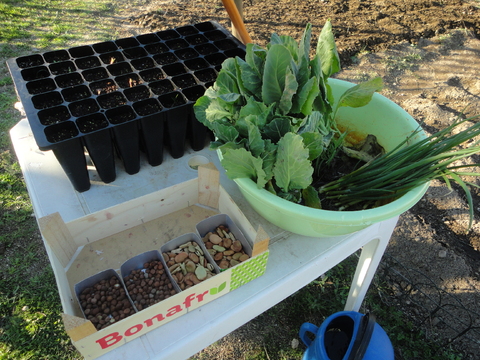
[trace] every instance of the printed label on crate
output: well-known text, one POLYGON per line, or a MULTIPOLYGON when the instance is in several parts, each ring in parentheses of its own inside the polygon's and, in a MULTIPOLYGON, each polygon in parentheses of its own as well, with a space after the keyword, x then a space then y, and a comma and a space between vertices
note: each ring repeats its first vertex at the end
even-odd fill
POLYGON ((268 252, 266 252, 251 259, 251 260, 238 265, 232 268, 230 289, 234 290, 241 286, 262 275, 265 271, 268 259, 268 252))
POLYGON ((76 342, 76 346, 86 358, 95 358, 126 343, 187 313, 235 289, 260 276, 264 273, 268 257, 268 251, 217 275, 212 278, 184 291, 121 321, 117 324, 106 328, 76 342))

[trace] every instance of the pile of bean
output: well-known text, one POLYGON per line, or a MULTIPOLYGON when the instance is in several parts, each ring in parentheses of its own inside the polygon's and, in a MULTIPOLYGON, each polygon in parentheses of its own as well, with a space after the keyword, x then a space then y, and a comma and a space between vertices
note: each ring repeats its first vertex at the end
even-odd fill
POLYGON ((220 269, 227 269, 249 259, 249 255, 245 253, 242 243, 236 239, 232 232, 224 225, 221 225, 216 228, 214 232, 209 232, 203 237, 203 241, 208 251, 212 256, 220 269))
POLYGON ((215 275, 214 265, 209 263, 200 245, 194 241, 190 241, 171 251, 165 252, 162 254, 170 272, 173 278, 182 290, 187 289, 215 275))
POLYGON ((120 281, 115 275, 110 278, 102 280, 90 287, 86 288, 79 294, 80 304, 85 315, 98 330, 102 329, 135 313, 133 308, 120 281))
POLYGON ((176 294, 176 291, 172 283, 168 277, 163 265, 160 260, 154 260, 143 264, 142 269, 133 270, 130 274, 124 277, 124 282, 130 296, 135 306, 139 311, 170 297, 176 294))

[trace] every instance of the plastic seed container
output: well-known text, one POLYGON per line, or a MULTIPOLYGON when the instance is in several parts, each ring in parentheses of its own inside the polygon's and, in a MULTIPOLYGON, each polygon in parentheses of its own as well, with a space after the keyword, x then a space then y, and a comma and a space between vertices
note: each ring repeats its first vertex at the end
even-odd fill
POLYGON ((185 145, 197 152, 205 147, 207 130, 194 116, 193 104, 215 80, 223 61, 230 57, 245 57, 245 46, 215 21, 196 24, 127 38, 8 59, 7 63, 19 98, 23 105, 36 142, 40 150, 52 150, 76 191, 82 192, 90 189, 90 181, 87 165, 86 150, 103 182, 110 183, 116 179, 115 157, 121 158, 127 174, 134 174, 140 170, 140 153, 144 152, 149 164, 155 166, 162 164, 165 147, 173 158, 183 157, 185 145))
POLYGON ((252 245, 248 241, 245 236, 239 228, 231 218, 226 214, 218 214, 210 217, 200 222, 196 225, 196 230, 198 235, 202 238, 208 233, 210 232, 214 233, 216 229, 220 226, 225 226, 234 236, 235 240, 239 240, 242 245, 244 252, 251 257, 252 255, 252 245))
MULTIPOLYGON (((161 255, 158 250, 151 250, 153 251, 148 251, 131 258, 123 263, 120 268, 120 272, 121 276, 124 281, 125 287, 137 311, 139 311, 154 304, 142 304, 141 305, 138 295, 130 293, 129 287, 133 282, 133 280, 125 281, 125 278, 131 274, 135 270, 141 270, 142 274, 146 274, 144 281, 148 282, 149 279, 157 279, 162 277, 165 284, 171 284, 171 289, 173 293, 166 296, 162 293, 161 297, 153 296, 155 303, 162 301, 162 300, 178 293, 181 291, 177 284, 173 280, 161 255), (144 264, 157 260, 164 268, 157 270, 158 273, 154 275, 150 275, 147 269, 144 268, 144 264), (160 271, 163 275, 159 275, 160 271), (142 309, 138 306, 142 305, 142 309)), ((154 284, 150 286, 156 290, 153 294, 157 295, 156 291, 160 288, 156 288, 154 284)), ((144 298, 148 299, 149 294, 144 294, 144 298)), ((162 291, 163 289, 163 283, 162 285, 162 291)))
POLYGON ((106 269, 77 283, 74 287, 77 300, 79 304, 90 305, 86 308, 81 305, 82 314, 86 319, 91 320, 97 316, 105 323, 99 324, 97 318, 96 325, 97 331, 101 328, 106 327, 124 318, 132 315, 137 311, 126 289, 122 280, 114 269, 106 269), (85 291, 89 294, 93 293, 97 294, 95 304, 82 297, 85 291), (113 315, 117 311, 122 314, 120 318, 115 319, 113 315), (131 311, 127 313, 123 310, 128 307, 131 311), (112 303, 112 299, 107 299, 108 296, 115 299, 115 303, 112 303), (109 309, 106 313, 104 310, 106 305, 109 309), (101 281, 105 281, 103 285, 99 285, 101 281), (116 281, 116 285, 112 284, 116 281))

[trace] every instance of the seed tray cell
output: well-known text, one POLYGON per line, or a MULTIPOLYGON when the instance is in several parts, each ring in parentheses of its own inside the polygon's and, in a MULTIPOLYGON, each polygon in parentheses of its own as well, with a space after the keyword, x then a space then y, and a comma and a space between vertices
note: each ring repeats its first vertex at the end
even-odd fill
POLYGON ((43 55, 44 58, 47 63, 54 63, 69 60, 70 58, 68 51, 64 50, 59 50, 61 51, 56 51, 48 52, 43 55))
POLYGON ((180 35, 185 36, 196 34, 199 32, 194 26, 183 26, 185 27, 180 27, 175 30, 180 34, 180 35))
MULTIPOLYGON (((77 73, 72 73, 74 74, 69 74, 56 77, 55 76, 55 81, 59 88, 67 88, 73 86, 82 84, 84 81, 81 75, 77 73)), ((94 79, 96 80, 99 78, 103 78, 98 76, 94 79)))
POLYGON ((103 64, 109 65, 121 62, 125 60, 125 59, 121 52, 117 51, 113 51, 115 52, 110 52, 99 55, 100 58, 103 64))
POLYGON ((117 50, 118 49, 117 45, 113 42, 112 41, 108 41, 106 42, 105 42, 94 44, 92 46, 96 53, 100 54, 117 50))
MULTIPOLYGON (((165 145, 174 158, 183 156, 185 145, 189 145, 195 150, 201 150, 205 144, 207 131, 195 118, 192 105, 215 80, 223 60, 233 56, 245 57, 245 46, 216 22, 205 22, 172 29, 88 45, 19 57, 7 61, 19 98, 22 103, 35 139, 40 150, 54 150, 60 163, 77 191, 85 191, 90 187, 89 174, 86 166, 85 147, 103 183, 116 178, 110 174, 105 179, 100 175, 105 172, 95 160, 103 157, 95 152, 95 141, 101 141, 100 136, 113 141, 105 158, 117 155, 125 162, 126 154, 121 153, 120 149, 129 149, 136 154, 143 150, 151 166, 159 165, 162 161, 162 150, 165 145), (138 138, 134 141, 128 138, 129 132, 138 138), (69 157, 76 159, 74 164, 67 164, 69 157), (128 132, 124 131, 126 123, 131 123, 128 132), (86 167, 80 170, 71 170, 75 166, 86 167), (122 125, 122 132, 114 129, 122 125), (121 142, 129 143, 126 148, 121 142)), ((139 168, 134 164, 129 164, 130 169, 139 168)))

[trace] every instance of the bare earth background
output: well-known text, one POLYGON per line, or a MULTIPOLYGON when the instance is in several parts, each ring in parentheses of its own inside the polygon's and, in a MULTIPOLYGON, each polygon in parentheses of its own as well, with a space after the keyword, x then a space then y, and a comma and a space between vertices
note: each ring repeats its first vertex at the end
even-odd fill
MULTIPOLYGON (((456 117, 480 114, 480 2, 474 1, 448 0, 444 1, 392 0, 311 0, 246 0, 243 5, 246 26, 254 42, 264 46, 273 32, 300 37, 307 22, 313 23, 314 34, 318 34, 326 19, 331 19, 344 70, 336 77, 354 82, 360 82, 375 76, 382 76, 386 85, 382 93, 401 106, 420 122, 424 122, 425 131, 432 133, 446 126, 456 117)), ((402 309, 427 331, 429 337, 439 338, 446 344, 451 344, 467 358, 478 359, 480 316, 480 251, 480 192, 475 188, 470 189, 474 198, 475 220, 473 228, 466 234, 468 219, 465 197, 458 188, 448 189, 444 184, 435 182, 421 201, 401 217, 386 254, 381 270, 393 287, 392 296, 383 300, 402 309)), ((150 32, 214 19, 230 30, 229 19, 220 1, 202 0, 178 1, 145 1, 143 8, 125 8, 131 12, 118 23, 125 35, 150 32)), ((195 358, 210 359, 239 359, 246 349, 242 349, 243 338, 260 338, 264 327, 253 321, 202 352, 195 358)))
MULTIPOLYGON (((344 70, 336 77, 354 82, 360 82, 375 76, 382 76, 386 85, 382 94, 399 104, 424 125, 425 131, 432 133, 446 126, 458 116, 472 116, 480 113, 480 1, 446 0, 442 1, 390 0, 244 0, 244 13, 246 26, 254 42, 264 46, 273 32, 299 38, 307 22, 313 23, 313 33, 318 34, 326 19, 331 19, 344 70)), ((451 191, 442 183, 434 182, 425 196, 414 208, 402 215, 393 236, 380 271, 390 283, 394 290, 384 301, 402 309, 432 337, 452 345, 468 359, 480 359, 477 354, 480 347, 480 251, 480 191, 475 188, 470 189, 474 198, 475 218, 473 228, 467 233, 468 218, 466 201, 462 192, 455 186, 451 191)), ((230 29, 228 17, 220 1, 204 0, 147 1, 123 2, 122 9, 124 16, 117 19, 120 35, 129 36, 212 20, 230 29)), ((261 339, 265 326, 253 321, 193 357, 197 359, 240 359, 248 349, 243 348, 244 338, 261 339)), ((480 162, 478 156, 472 162, 480 162)))

